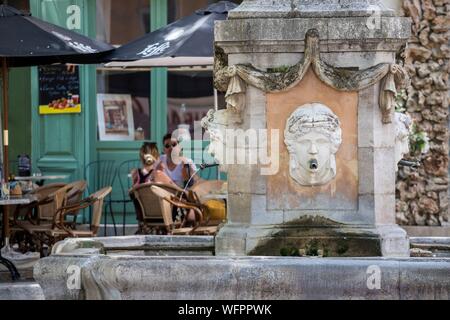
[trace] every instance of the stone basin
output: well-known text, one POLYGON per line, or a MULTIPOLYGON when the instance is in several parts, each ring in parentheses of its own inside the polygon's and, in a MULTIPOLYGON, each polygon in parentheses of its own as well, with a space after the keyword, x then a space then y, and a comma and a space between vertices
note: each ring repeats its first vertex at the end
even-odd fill
MULTIPOLYGON (((450 259, 440 258, 339 258, 259 257, 235 257, 171 255, 165 255, 161 250, 159 257, 135 253, 141 250, 120 248, 126 254, 108 253, 101 242, 91 239, 86 241, 71 239, 69 244, 62 242, 55 247, 59 252, 40 260, 34 269, 34 278, 40 284, 46 299, 71 299, 158 300, 162 299, 177 300, 211 300, 324 299, 450 299, 450 259), (89 252, 89 246, 94 249, 89 252)), ((140 240, 142 244, 159 240, 150 236, 143 236, 140 240)), ((187 236, 174 239, 169 238, 165 241, 172 242, 188 241, 187 236)), ((106 238, 100 240, 105 243, 114 241, 106 238)))

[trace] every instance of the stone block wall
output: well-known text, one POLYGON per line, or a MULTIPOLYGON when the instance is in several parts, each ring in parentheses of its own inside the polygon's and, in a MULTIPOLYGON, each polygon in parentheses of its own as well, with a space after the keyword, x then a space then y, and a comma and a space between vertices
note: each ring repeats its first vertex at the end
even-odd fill
POLYGON ((406 68, 411 78, 411 85, 407 90, 407 96, 406 109, 415 121, 420 131, 426 132, 429 138, 430 148, 428 152, 419 156, 421 167, 417 170, 406 168, 400 168, 397 181, 397 223, 404 225, 437 226, 449 225, 448 190, 449 179, 448 171, 449 157, 448 112, 448 95, 449 91, 448 82, 450 67, 449 29, 450 23, 450 0, 404 0, 403 4, 405 15, 412 18, 412 36, 406 48, 404 56, 406 68))

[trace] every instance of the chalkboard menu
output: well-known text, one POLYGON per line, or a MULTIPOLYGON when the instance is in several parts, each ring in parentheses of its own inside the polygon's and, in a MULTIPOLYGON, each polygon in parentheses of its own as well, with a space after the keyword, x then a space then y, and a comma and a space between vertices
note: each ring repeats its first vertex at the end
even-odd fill
POLYGON ((79 70, 78 66, 68 65, 52 65, 50 66, 41 66, 38 68, 39 80, 39 108, 40 114, 81 113, 80 94, 79 70))

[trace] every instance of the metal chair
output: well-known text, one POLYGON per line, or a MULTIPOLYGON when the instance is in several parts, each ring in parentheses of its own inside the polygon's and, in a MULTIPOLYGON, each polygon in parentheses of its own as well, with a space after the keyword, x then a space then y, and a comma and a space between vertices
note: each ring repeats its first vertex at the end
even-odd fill
MULTIPOLYGON (((87 189, 88 193, 92 193, 97 190, 107 187, 112 186, 115 180, 116 175, 115 160, 100 160, 98 161, 94 161, 90 163, 85 166, 85 180, 89 182, 87 189)), ((116 223, 112 207, 113 202, 110 194, 109 193, 105 201, 108 205, 114 228, 114 233, 117 237, 117 230, 116 223)), ((107 218, 106 210, 107 210, 105 205, 104 226, 104 236, 106 236, 107 218)), ((89 223, 92 224, 92 211, 90 208, 89 213, 89 223)))
POLYGON ((126 160, 121 163, 118 167, 117 172, 117 178, 119 181, 121 192, 122 199, 117 200, 113 200, 113 202, 118 203, 123 203, 123 235, 125 235, 126 221, 127 204, 131 203, 133 202, 129 195, 129 192, 132 187, 132 180, 129 175, 133 169, 139 168, 140 164, 140 160, 126 160))

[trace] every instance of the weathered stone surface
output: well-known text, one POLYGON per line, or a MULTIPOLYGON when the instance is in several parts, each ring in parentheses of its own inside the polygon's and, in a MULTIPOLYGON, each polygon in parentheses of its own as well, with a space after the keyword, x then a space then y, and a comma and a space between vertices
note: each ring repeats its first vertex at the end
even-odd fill
POLYGON ((13 283, 0 283, 0 300, 44 300, 44 294, 41 288, 38 283, 32 282, 17 282, 13 283))
POLYGON ((109 237, 89 238, 82 239, 76 238, 69 238, 54 245, 52 254, 63 255, 69 253, 87 254, 102 253, 115 254, 117 253, 135 255, 135 253, 149 255, 185 256, 198 255, 214 255, 214 237, 210 236, 169 236, 147 235, 145 236, 109 237))
MULTIPOLYGON (((318 30, 322 43, 331 45, 338 41, 353 40, 353 43, 364 38, 363 46, 371 43, 375 44, 379 47, 383 45, 389 48, 393 49, 393 44, 381 39, 400 40, 407 40, 410 36, 410 20, 406 18, 390 17, 381 16, 380 19, 380 28, 367 28, 368 21, 367 17, 338 18, 329 18, 323 17, 295 19, 276 19, 272 18, 260 19, 235 19, 216 22, 215 37, 216 41, 223 47, 225 51, 229 50, 226 44, 227 41, 232 41, 239 45, 239 53, 248 52, 252 52, 249 46, 245 44, 249 41, 254 41, 255 45, 259 43, 263 44, 269 42, 279 42, 281 47, 286 52, 285 41, 297 41, 304 44, 306 32, 310 29, 314 28, 318 30)), ((272 52, 277 52, 280 48, 274 47, 272 52)), ((342 47, 341 51, 348 51, 348 48, 342 47)), ((352 48, 356 47, 357 43, 355 43, 352 48)))
POLYGON ((448 188, 448 145, 449 141, 448 126, 448 88, 450 51, 448 46, 450 33, 450 11, 449 0, 404 0, 404 7, 406 15, 411 17, 413 21, 412 36, 406 51, 405 68, 409 72, 412 81, 411 86, 407 88, 408 96, 406 103, 407 110, 416 122, 418 128, 428 135, 430 149, 425 155, 415 154, 410 156, 419 159, 422 163, 422 167, 417 170, 415 174, 404 168, 399 169, 397 188, 397 198, 401 201, 411 201, 407 211, 403 205, 397 205, 397 220, 405 224, 432 225, 441 225, 448 216, 448 199, 445 195, 448 188))
POLYGON ((436 9, 434 5, 432 0, 422 0, 423 17, 428 20, 431 20, 435 18, 436 16, 436 9))
POLYGON ((433 253, 431 251, 427 250, 425 250, 417 248, 414 248, 410 250, 410 253, 411 257, 433 257, 433 253))
POLYGON ((414 44, 410 44, 408 47, 406 54, 407 55, 407 59, 416 60, 420 60, 418 61, 424 62, 431 57, 432 53, 432 51, 431 50, 419 45, 414 44))
MULTIPOLYGON (((279 254, 283 240, 302 245, 315 237, 309 232, 302 238, 305 229, 295 223, 300 219, 312 214, 319 219, 328 219, 344 225, 338 237, 327 236, 326 241, 332 248, 339 237, 355 242, 351 249, 358 255, 408 255, 406 234, 395 226, 395 159, 394 154, 395 126, 389 122, 394 112, 395 91, 408 84, 405 80, 406 71, 394 64, 395 54, 410 36, 410 19, 395 17, 394 13, 381 7, 379 21, 372 21, 373 12, 360 11, 369 4, 377 5, 378 1, 328 1, 320 3, 316 1, 247 1, 229 15, 229 20, 216 23, 215 33, 216 43, 228 57, 229 72, 222 72, 223 76, 238 74, 249 87, 254 86, 266 94, 259 95, 256 108, 248 90, 240 90, 239 94, 246 95, 247 108, 258 111, 258 120, 248 109, 244 113, 243 127, 279 129, 283 132, 288 115, 304 104, 318 101, 330 107, 345 125, 343 129, 343 144, 339 150, 340 157, 336 157, 338 170, 335 179, 314 188, 296 186, 284 169, 289 167, 289 153, 283 151, 284 145, 281 137, 281 160, 276 182, 271 177, 267 178, 267 188, 255 193, 253 183, 237 181, 243 177, 253 176, 248 171, 238 175, 229 173, 229 222, 220 231, 216 239, 216 252, 229 255, 255 253, 266 240, 272 244, 269 252, 261 249, 260 253, 279 254), (303 76, 307 79, 308 75, 316 75, 313 79, 320 80, 320 84, 297 92, 303 76), (355 94, 340 95, 335 99, 337 91, 350 91, 355 94), (334 107, 342 102, 344 112, 334 107), (254 68, 242 64, 255 64, 259 67, 254 68), (368 153, 358 152, 358 148, 364 148, 368 153), (368 229, 370 235, 369 239, 364 238, 368 229), (277 223, 283 215, 283 224, 277 223), (266 113, 259 107, 265 105, 266 113), (381 78, 385 78, 382 84, 378 83, 381 78)), ((421 73, 425 88, 431 86, 430 71, 424 68, 426 74, 421 73)), ((429 41, 430 25, 424 25, 422 39, 429 41)), ((423 105, 428 95, 421 91, 423 105)))
POLYGON ((430 156, 425 158, 423 162, 424 163, 424 167, 427 173, 434 176, 443 176, 447 175, 448 169, 448 159, 449 158, 444 155, 439 155, 435 157, 430 156))
POLYGON ((421 21, 422 17, 422 8, 420 2, 420 0, 406 0, 403 5, 405 12, 406 15, 412 18, 413 22, 413 26, 412 27, 415 32, 417 32, 417 30, 421 21))
POLYGON ((286 18, 305 17, 330 17, 346 17, 359 16, 368 17, 373 15, 374 11, 384 16, 391 16, 395 15, 395 11, 387 8, 380 1, 372 0, 360 0, 356 1, 348 0, 333 0, 313 1, 305 0, 280 0, 276 1, 266 0, 246 0, 237 8, 229 13, 229 18, 234 19, 280 17, 286 18))
POLYGON ((208 258, 194 257, 190 258, 176 257, 116 257, 112 259, 104 256, 93 256, 87 259, 68 256, 53 256, 41 260, 35 269, 35 276, 43 289, 46 299, 131 300, 187 300, 218 300, 334 299, 450 299, 450 259, 380 259, 372 258, 342 259, 312 258, 224 257, 208 258), (81 289, 67 289, 67 266, 71 264, 79 265, 81 269, 81 289), (382 290, 372 290, 368 285, 371 275, 378 270, 382 271, 382 290))
POLYGON ((436 202, 437 201, 435 201, 429 197, 423 197, 419 199, 419 201, 418 205, 420 210, 425 213, 430 215, 434 215, 438 213, 439 212, 439 208, 436 202))
POLYGON ((435 18, 432 23, 432 27, 431 27, 434 32, 448 32, 448 31, 450 27, 450 17, 446 15, 442 15, 435 18))

